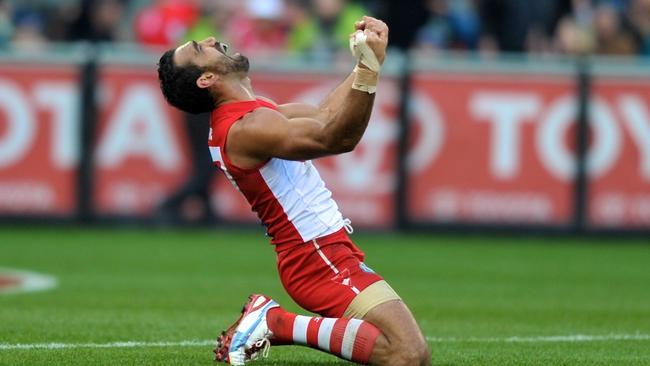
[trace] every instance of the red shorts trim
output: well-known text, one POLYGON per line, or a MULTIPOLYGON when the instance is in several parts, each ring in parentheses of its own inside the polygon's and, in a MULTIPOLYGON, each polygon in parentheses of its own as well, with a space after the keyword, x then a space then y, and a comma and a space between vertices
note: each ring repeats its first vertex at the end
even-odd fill
POLYGON ((278 253, 277 263, 281 281, 285 289, 295 302, 308 311, 327 317, 341 317, 356 295, 370 285, 383 279, 363 264, 364 254, 350 239, 344 229, 337 232, 296 246, 288 250, 278 253))

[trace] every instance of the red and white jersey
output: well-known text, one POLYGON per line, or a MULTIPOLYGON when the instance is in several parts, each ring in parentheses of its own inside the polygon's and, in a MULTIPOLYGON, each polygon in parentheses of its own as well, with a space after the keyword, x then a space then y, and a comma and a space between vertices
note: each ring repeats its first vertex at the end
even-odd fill
POLYGON ((331 192, 327 189, 317 170, 310 161, 292 161, 274 158, 252 169, 243 169, 231 164, 225 149, 228 132, 231 126, 245 115, 258 108, 266 108, 277 109, 274 105, 262 100, 257 100, 225 104, 212 111, 209 144, 210 152, 215 165, 220 168, 229 180, 245 197, 267 229, 267 233, 271 238, 271 243, 276 245, 276 251, 281 251, 289 247, 337 232, 344 227, 345 223, 336 203, 332 198, 331 192))

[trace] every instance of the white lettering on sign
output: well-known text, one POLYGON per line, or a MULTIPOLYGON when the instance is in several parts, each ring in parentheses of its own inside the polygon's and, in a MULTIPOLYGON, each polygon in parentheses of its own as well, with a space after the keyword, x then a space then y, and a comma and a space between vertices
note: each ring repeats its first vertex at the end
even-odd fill
POLYGON ((29 104, 26 96, 21 92, 20 87, 10 82, 0 80, 0 116, 5 115, 3 119, 5 126, 4 133, 0 135, 0 167, 7 167, 13 165, 23 157, 29 150, 33 143, 35 135, 36 129, 33 110, 29 104))
POLYGON ((80 110, 78 90, 74 84, 60 82, 58 83, 40 83, 35 86, 34 95, 38 105, 52 112, 52 159, 55 166, 65 169, 73 168, 77 164, 80 153, 80 131, 79 114, 80 110))
MULTIPOLYGON (((23 87, 8 80, 0 79, 0 167, 5 168, 18 164, 34 150, 37 135, 44 129, 49 129, 48 141, 50 153, 40 159, 49 159, 56 168, 69 169, 77 165, 80 154, 80 125, 79 121, 80 97, 76 83, 64 81, 46 81, 34 82, 29 90, 25 91, 23 87), (45 120, 37 119, 38 112, 45 112, 49 118, 45 120)), ((128 158, 134 156, 147 158, 159 169, 167 171, 177 169, 182 161, 177 140, 171 129, 171 122, 165 111, 158 89, 152 86, 135 83, 126 88, 124 92, 118 95, 117 106, 111 111, 105 132, 98 143, 98 164, 110 167, 118 165, 128 158)), ((110 95, 117 95, 111 91, 110 95)))
POLYGON ((537 114, 541 106, 539 98, 535 94, 515 93, 487 93, 479 92, 470 99, 469 106, 472 114, 477 118, 493 125, 490 144, 490 166, 494 176, 501 180, 512 179, 519 171, 519 162, 521 154, 521 124, 528 122, 534 122, 533 119, 537 114))
POLYGON ((442 187, 431 192, 427 198, 431 214, 439 221, 454 221, 465 218, 481 221, 528 222, 547 222, 553 218, 552 200, 547 195, 537 192, 505 192, 485 190, 460 190, 450 187, 442 187))
POLYGON ((629 194, 619 191, 605 191, 595 196, 591 210, 593 216, 593 220, 600 225, 604 225, 612 227, 618 226, 622 224, 631 223, 632 225, 647 226, 650 222, 650 195, 644 194, 629 194))
POLYGON ((54 208, 56 203, 56 193, 52 186, 46 182, 35 180, 19 179, 12 181, 0 182, 0 211, 5 212, 19 213, 28 212, 46 212, 54 208))
MULTIPOLYGON (((540 122, 536 138, 538 153, 541 161, 550 173, 560 180, 568 181, 574 179, 576 166, 575 161, 575 153, 568 148, 565 138, 569 129, 574 123, 577 113, 576 102, 574 98, 567 96, 558 99, 549 106, 546 114, 540 122)), ((590 114, 592 131, 594 138, 587 154, 587 171, 589 175, 596 178, 605 174, 616 162, 621 152, 621 133, 609 106, 602 100, 598 98, 592 99, 590 114)))
POLYGON ((648 110, 647 105, 642 99, 637 96, 631 95, 624 95, 619 100, 619 107, 629 130, 632 139, 635 143, 640 153, 640 159, 639 174, 643 180, 650 181, 650 113, 648 110))
POLYGON ((428 168, 429 163, 435 160, 444 144, 445 134, 445 127, 438 106, 420 93, 413 93, 409 110, 410 115, 414 118, 420 130, 416 140, 408 153, 407 162, 409 171, 414 172, 419 172, 428 168))
POLYGON ((148 85, 134 84, 126 89, 121 98, 112 117, 109 121, 105 134, 100 142, 97 153, 97 160, 99 165, 105 167, 114 167, 123 163, 126 159, 134 156, 147 158, 159 169, 167 171, 177 170, 181 163, 181 156, 177 142, 171 130, 171 123, 160 102, 159 90, 148 85))
POLYGON ((127 179, 123 179, 118 181, 113 182, 108 190, 108 202, 110 202, 110 207, 118 212, 125 214, 134 214, 146 207, 151 207, 164 198, 165 194, 164 186, 158 183, 146 184, 142 184, 138 182, 127 179))

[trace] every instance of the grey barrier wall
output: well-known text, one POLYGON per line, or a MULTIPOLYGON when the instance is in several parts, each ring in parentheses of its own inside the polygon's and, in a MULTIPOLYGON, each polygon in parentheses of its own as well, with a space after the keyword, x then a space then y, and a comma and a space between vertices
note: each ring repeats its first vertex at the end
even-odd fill
MULTIPOLYGON (((352 153, 315 162, 344 213, 358 225, 372 228, 485 230, 567 232, 650 232, 650 78, 645 61, 608 59, 517 56, 481 59, 471 55, 430 55, 389 53, 370 126, 358 148, 352 153)), ((2 222, 64 221, 75 222, 155 222, 161 202, 196 173, 196 157, 187 140, 186 117, 165 104, 158 90, 155 65, 160 51, 145 51, 132 46, 75 46, 36 54, 0 54, 0 125, 0 215, 2 222)), ((295 101, 317 104, 351 70, 352 60, 346 57, 305 59, 277 55, 253 60, 252 80, 255 91, 281 103, 295 101)), ((256 221, 237 192, 221 177, 206 181, 209 205, 219 223, 251 223, 256 221)), ((182 222, 194 222, 191 203, 177 208, 182 222)), ((208 124, 206 115, 198 123, 208 124)))

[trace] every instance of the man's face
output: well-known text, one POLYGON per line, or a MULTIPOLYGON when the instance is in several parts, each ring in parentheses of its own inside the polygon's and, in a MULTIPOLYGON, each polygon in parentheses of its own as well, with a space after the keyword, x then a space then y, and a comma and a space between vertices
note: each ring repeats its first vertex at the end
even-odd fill
POLYGON ((210 37, 198 42, 194 41, 190 41, 178 47, 174 53, 174 63, 178 66, 183 66, 193 64, 204 70, 208 70, 220 74, 227 74, 241 72, 247 73, 249 69, 249 63, 248 58, 238 53, 231 56, 227 52, 228 46, 220 42, 217 42, 214 37, 210 37))

